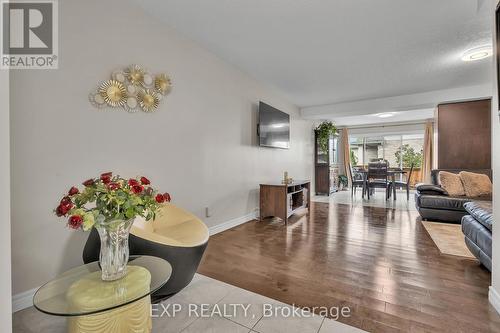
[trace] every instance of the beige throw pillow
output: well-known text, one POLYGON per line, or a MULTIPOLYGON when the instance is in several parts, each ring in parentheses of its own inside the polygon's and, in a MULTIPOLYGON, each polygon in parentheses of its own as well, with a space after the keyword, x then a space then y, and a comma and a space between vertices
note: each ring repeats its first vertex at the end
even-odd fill
POLYGON ((450 196, 465 196, 465 192, 460 175, 444 171, 440 171, 438 175, 440 185, 447 191, 450 196))
POLYGON ((462 181, 465 192, 467 197, 476 197, 486 195, 490 195, 492 192, 492 183, 488 176, 484 174, 480 174, 464 171, 460 171, 459 175, 462 181))

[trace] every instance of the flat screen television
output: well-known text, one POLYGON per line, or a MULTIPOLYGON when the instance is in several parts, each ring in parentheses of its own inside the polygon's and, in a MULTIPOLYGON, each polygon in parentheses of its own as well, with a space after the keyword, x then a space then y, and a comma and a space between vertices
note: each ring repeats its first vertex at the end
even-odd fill
POLYGON ((260 146, 278 148, 289 149, 290 143, 290 115, 279 110, 265 103, 260 102, 259 107, 259 121, 258 128, 259 142, 260 146))

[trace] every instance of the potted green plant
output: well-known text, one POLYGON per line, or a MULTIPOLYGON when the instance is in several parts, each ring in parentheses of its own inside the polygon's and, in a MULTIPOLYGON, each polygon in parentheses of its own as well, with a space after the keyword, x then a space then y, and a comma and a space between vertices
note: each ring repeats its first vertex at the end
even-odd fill
POLYGON ((333 122, 329 121, 324 121, 315 128, 319 149, 324 152, 328 151, 329 140, 332 135, 337 135, 337 129, 333 122))
POLYGON ((347 189, 348 185, 348 177, 345 175, 339 175, 338 178, 338 182, 339 190, 342 190, 347 189))
POLYGON ((116 280, 126 275, 126 266, 129 258, 128 239, 130 229, 136 217, 140 216, 147 221, 155 219, 157 213, 162 204, 170 201, 170 195, 166 193, 159 193, 150 185, 150 181, 145 177, 125 179, 108 171, 97 178, 91 178, 82 183, 83 189, 81 190, 74 186, 70 188, 68 192, 62 199, 54 212, 59 217, 65 217, 69 228, 87 231, 95 227, 99 234, 101 240, 100 255, 100 264, 102 272, 102 279, 106 281, 116 280))

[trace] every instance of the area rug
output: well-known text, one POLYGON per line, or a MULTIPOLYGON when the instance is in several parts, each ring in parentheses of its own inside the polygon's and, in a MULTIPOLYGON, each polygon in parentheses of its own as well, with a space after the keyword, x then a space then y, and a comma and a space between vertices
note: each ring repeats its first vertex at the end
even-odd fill
POLYGON ((423 221, 421 221, 430 236, 442 254, 444 254, 475 259, 475 258, 471 253, 466 246, 460 224, 452 224, 423 221))

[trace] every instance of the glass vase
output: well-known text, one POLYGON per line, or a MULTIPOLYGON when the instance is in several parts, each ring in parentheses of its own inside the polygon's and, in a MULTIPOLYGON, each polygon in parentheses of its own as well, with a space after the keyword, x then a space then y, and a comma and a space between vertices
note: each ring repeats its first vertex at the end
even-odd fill
POLYGON ((128 220, 116 220, 99 224, 96 228, 99 234, 101 243, 99 260, 102 273, 102 280, 107 281, 112 281, 117 280, 126 275, 126 270, 129 257, 129 249, 128 242, 130 229, 135 219, 130 219, 128 220))

